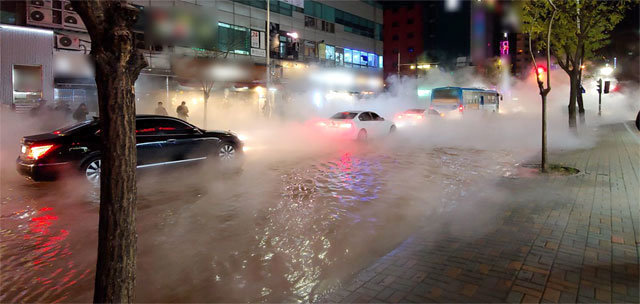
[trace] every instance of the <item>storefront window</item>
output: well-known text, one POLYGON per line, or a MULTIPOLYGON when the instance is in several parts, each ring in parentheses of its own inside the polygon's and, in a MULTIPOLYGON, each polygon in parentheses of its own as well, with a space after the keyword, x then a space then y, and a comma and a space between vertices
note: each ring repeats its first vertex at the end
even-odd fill
POLYGON ((42 73, 42 65, 14 65, 12 70, 13 88, 13 102, 16 103, 33 102, 42 97, 43 78, 42 73))
POLYGON ((367 54, 366 52, 362 52, 360 58, 361 56, 360 63, 362 65, 367 66, 368 64, 368 59, 369 59, 367 54))
POLYGON ((377 66, 376 65, 376 55, 373 53, 369 53, 368 56, 369 61, 368 62, 368 66, 373 67, 377 66))
POLYGON ((345 48, 344 51, 344 62, 347 63, 352 63, 352 50, 347 48, 345 48))
POLYGON ((335 47, 333 46, 327 45, 326 48, 326 59, 329 60, 335 60, 335 47))
POLYGON ((345 65, 344 64, 344 51, 342 48, 336 47, 335 50, 335 57, 336 65, 341 66, 345 65))
POLYGON ((352 60, 354 64, 361 64, 360 60, 362 59, 360 57, 361 55, 360 51, 354 50, 353 51, 353 55, 352 60))

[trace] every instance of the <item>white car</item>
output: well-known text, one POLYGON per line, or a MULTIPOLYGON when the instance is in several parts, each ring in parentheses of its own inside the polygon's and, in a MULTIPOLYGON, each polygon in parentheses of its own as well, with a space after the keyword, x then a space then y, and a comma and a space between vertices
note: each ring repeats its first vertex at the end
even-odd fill
POLYGON ((370 111, 346 111, 337 113, 328 120, 319 122, 318 125, 322 127, 329 134, 361 141, 365 141, 369 138, 376 137, 380 137, 395 132, 396 128, 395 124, 391 121, 386 120, 382 117, 375 113, 370 111))

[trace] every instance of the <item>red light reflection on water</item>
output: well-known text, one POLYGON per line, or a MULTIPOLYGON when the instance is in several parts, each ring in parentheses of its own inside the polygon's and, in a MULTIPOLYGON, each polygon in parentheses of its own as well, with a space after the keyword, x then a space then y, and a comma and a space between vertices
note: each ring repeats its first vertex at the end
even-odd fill
POLYGON ((59 221, 59 217, 51 206, 32 211, 23 210, 32 217, 27 219, 26 225, 18 225, 17 227, 25 227, 10 233, 17 238, 6 241, 12 245, 6 248, 6 254, 3 261, 1 278, 3 282, 2 292, 5 296, 0 296, 1 302, 54 302, 63 301, 69 297, 72 287, 90 274, 91 268, 82 269, 74 262, 69 238, 70 230, 60 227, 66 223, 59 221), (21 261, 29 261, 26 265, 21 261), (18 256, 22 257, 18 259, 12 258, 18 256), (4 289, 10 285, 11 289, 4 289))

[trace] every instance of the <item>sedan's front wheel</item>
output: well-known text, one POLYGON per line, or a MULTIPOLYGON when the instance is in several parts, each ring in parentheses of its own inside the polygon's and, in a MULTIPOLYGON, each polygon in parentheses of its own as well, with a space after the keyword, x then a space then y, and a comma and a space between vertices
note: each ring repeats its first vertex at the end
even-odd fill
POLYGON ((236 158, 236 150, 234 146, 228 143, 225 143, 220 146, 218 153, 219 158, 222 160, 227 161, 232 160, 236 158))

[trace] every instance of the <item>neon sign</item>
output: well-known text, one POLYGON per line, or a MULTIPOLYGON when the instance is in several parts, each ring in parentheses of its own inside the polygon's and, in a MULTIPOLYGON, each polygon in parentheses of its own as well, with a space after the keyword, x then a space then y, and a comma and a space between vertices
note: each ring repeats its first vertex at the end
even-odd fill
POLYGON ((500 54, 503 55, 508 55, 509 53, 509 41, 507 40, 505 40, 500 42, 500 54))

